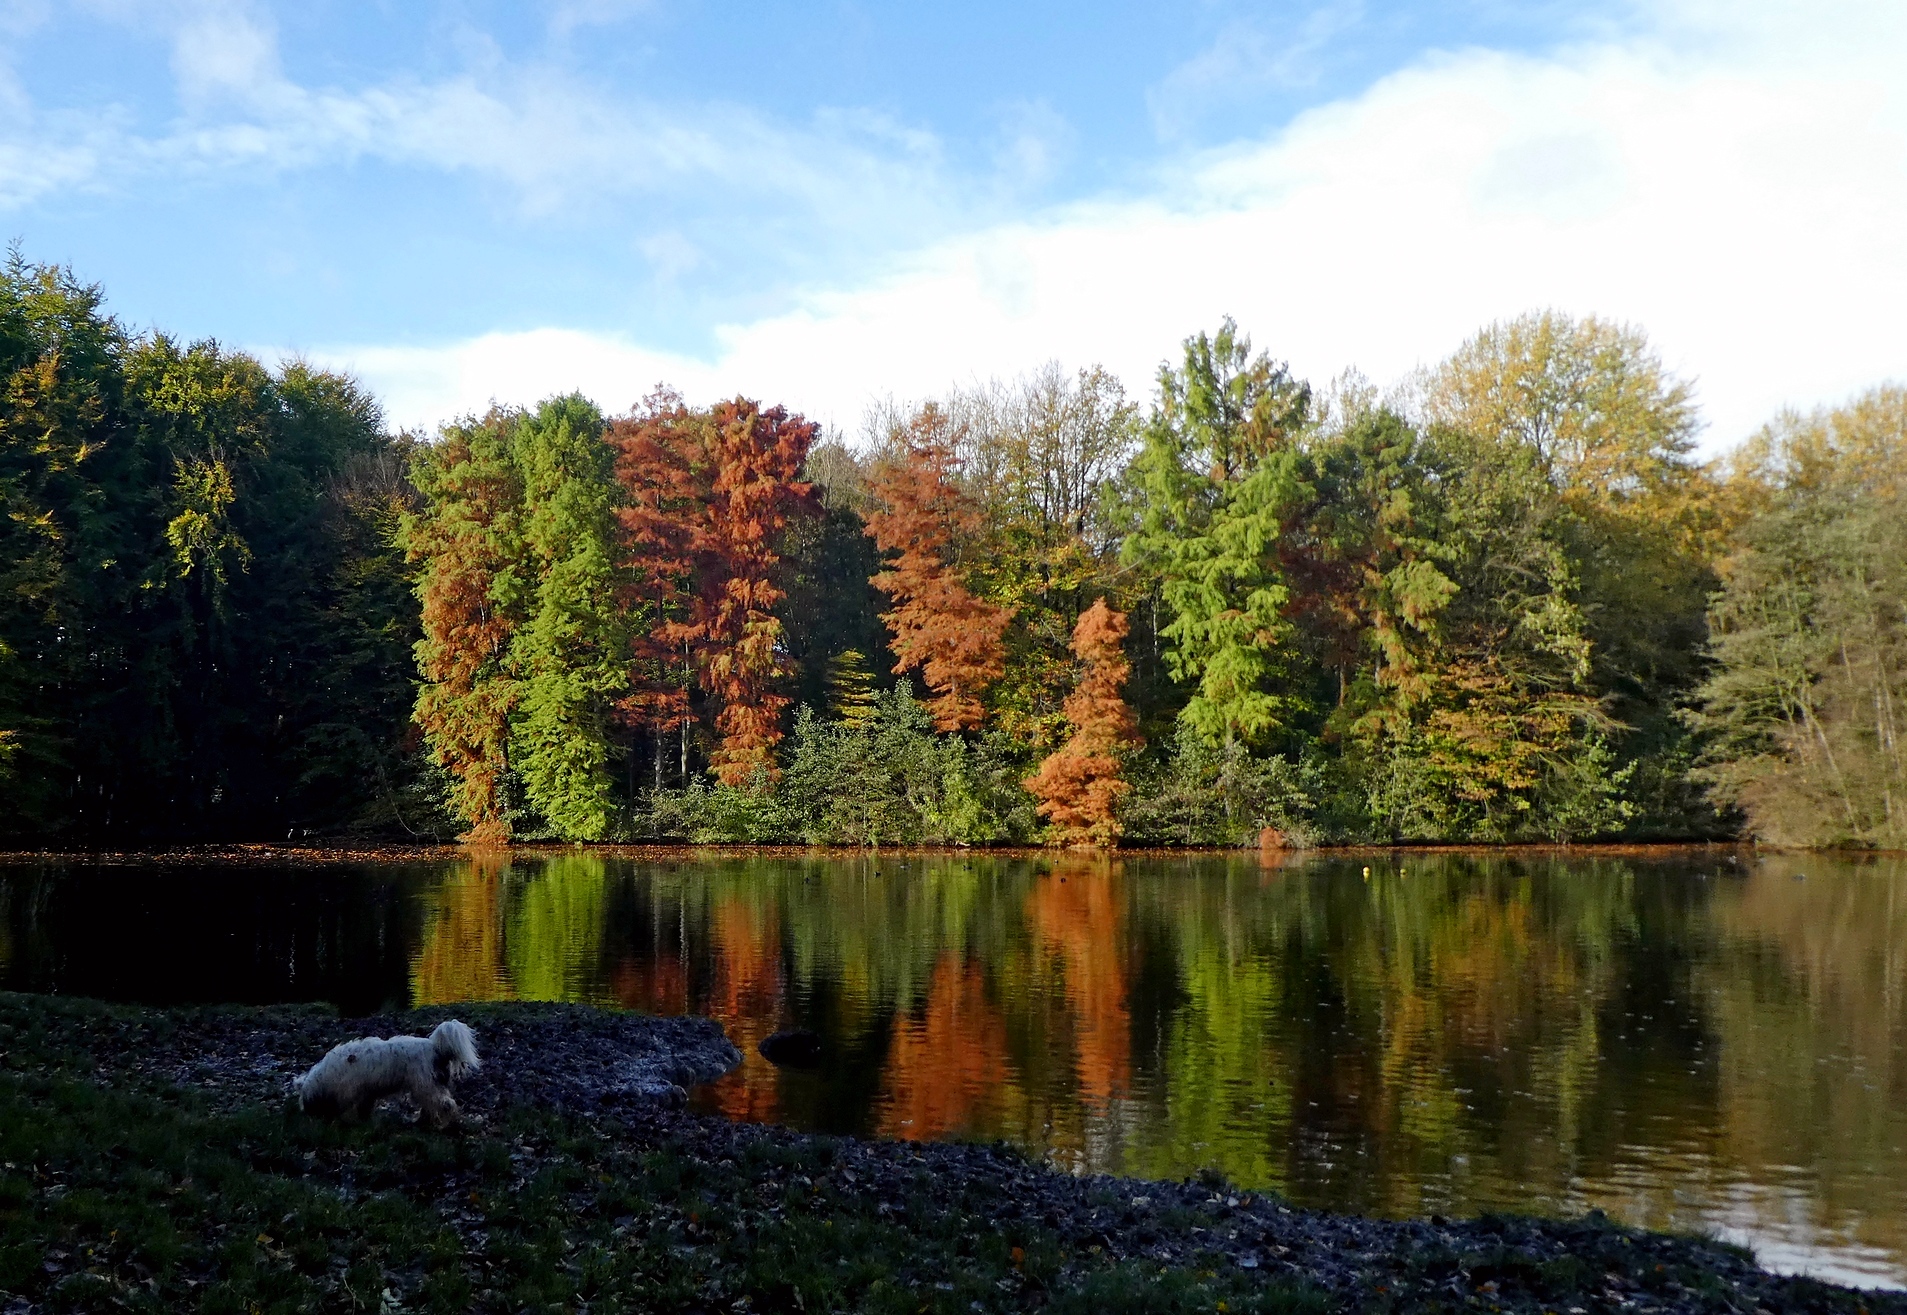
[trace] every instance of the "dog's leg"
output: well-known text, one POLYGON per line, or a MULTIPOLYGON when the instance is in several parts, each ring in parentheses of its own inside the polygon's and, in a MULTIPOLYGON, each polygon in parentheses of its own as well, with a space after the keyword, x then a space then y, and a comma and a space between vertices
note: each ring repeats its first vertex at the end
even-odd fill
POLYGON ((439 1079, 436 1072, 436 1065, 419 1069, 412 1069, 407 1075, 407 1090, 424 1120, 435 1128, 442 1128, 454 1121, 457 1115, 457 1107, 452 1097, 447 1083, 439 1079))
POLYGON ((420 1108, 432 1126, 439 1129, 445 1128, 457 1121, 459 1113, 458 1107, 447 1089, 433 1085, 429 1087, 420 1101, 420 1108))

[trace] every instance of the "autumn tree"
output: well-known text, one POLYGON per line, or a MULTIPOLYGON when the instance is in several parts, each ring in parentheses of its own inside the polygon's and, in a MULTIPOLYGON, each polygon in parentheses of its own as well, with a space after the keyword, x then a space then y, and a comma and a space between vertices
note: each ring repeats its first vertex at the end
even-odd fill
POLYGON ((959 437, 960 485, 978 502, 982 520, 966 582, 984 599, 1013 611, 1013 624, 1006 634, 1006 668, 987 699, 996 725, 1017 739, 1048 747, 1064 728, 1061 706, 1072 679, 1071 631, 1084 607, 1118 583, 1116 502, 1106 495, 1133 452, 1139 415, 1116 378, 1098 366, 1070 373, 1051 362, 1020 378, 957 391, 946 400, 959 437))
POLYGON ((809 505, 809 488, 797 479, 817 428, 798 416, 739 397, 706 411, 690 410, 671 394, 661 393, 639 414, 613 428, 618 474, 631 504, 623 513, 636 592, 655 598, 655 617, 640 627, 633 651, 643 685, 631 706, 654 726, 659 717, 686 718, 687 701, 664 675, 677 655, 688 660, 701 687, 715 705, 715 727, 721 737, 709 760, 716 777, 732 786, 775 771, 772 749, 781 738, 780 717, 790 700, 776 688, 789 675, 781 655, 782 623, 774 611, 785 595, 776 578, 781 558, 775 547, 791 515, 809 505))
POLYGON ((411 475, 426 505, 403 521, 401 536, 408 561, 421 566, 416 579, 423 632, 415 647, 422 682, 413 714, 435 760, 452 777, 451 806, 468 828, 462 838, 471 843, 499 843, 511 837, 503 780, 508 767, 510 720, 521 693, 508 661, 512 641, 523 618, 528 584, 521 571, 524 484, 511 455, 511 437, 523 420, 519 412, 493 411, 485 419, 444 427, 437 444, 419 451, 411 475))
POLYGON ((688 729, 694 720, 689 699, 695 671, 687 628, 694 591, 694 534, 706 510, 704 417, 690 410, 673 391, 659 387, 630 416, 611 421, 607 433, 614 452, 614 473, 625 494, 617 515, 621 523, 623 561, 622 606, 628 618, 630 684, 619 708, 628 723, 649 729, 653 751, 653 787, 662 788, 665 741, 675 735, 682 776, 688 772, 688 729))
POLYGON ((775 688, 788 674, 779 652, 783 626, 774 609, 786 596, 774 578, 780 558, 774 546, 793 509, 806 507, 810 488, 797 480, 817 427, 779 406, 763 409, 758 403, 740 398, 716 406, 711 424, 713 475, 706 533, 700 547, 704 559, 694 623, 704 660, 703 685, 720 706, 715 721, 722 738, 710 761, 717 777, 730 785, 742 784, 757 772, 774 773, 773 747, 782 739, 780 717, 790 700, 775 688))
POLYGON ((1614 733, 1597 737, 1617 747, 1622 770, 1634 769, 1629 792, 1670 836, 1707 826, 1699 799, 1684 783, 1695 749, 1678 715, 1703 675, 1707 603, 1720 582, 1715 572, 1727 526, 1716 481, 1693 457, 1700 422, 1691 387, 1668 370, 1639 327, 1548 310, 1485 327, 1428 375, 1422 400, 1427 432, 1469 470, 1451 489, 1478 552, 1503 563, 1528 550, 1555 561, 1555 569, 1505 571, 1500 577, 1515 597, 1527 581, 1554 580, 1555 617, 1568 615, 1588 660, 1578 691, 1593 694, 1614 733), (1504 474, 1522 485, 1479 520, 1474 492, 1500 486, 1504 474))
POLYGON ((1690 385, 1671 377, 1639 328, 1545 309, 1488 326, 1472 337, 1430 374, 1425 393, 1426 416, 1435 424, 1529 449, 1554 487, 1589 498, 1634 499, 1681 484, 1689 473, 1697 423, 1690 385))
POLYGON ((1073 631, 1072 650, 1084 666, 1076 687, 1065 703, 1065 717, 1073 732, 1065 744, 1041 763, 1039 771, 1024 784, 1039 801, 1038 812, 1049 819, 1059 839, 1068 844, 1110 846, 1121 832, 1116 815, 1117 803, 1132 787, 1122 778, 1121 753, 1137 743, 1133 714, 1122 697, 1130 669, 1122 648, 1130 628, 1125 615, 1108 607, 1102 597, 1081 616, 1073 631))
POLYGON ((1627 811, 1617 796, 1623 775, 1608 746, 1616 726, 1593 679, 1595 650, 1581 588, 1579 523, 1550 481, 1542 453, 1531 444, 1449 430, 1422 436, 1392 416, 1359 425, 1321 460, 1381 496, 1360 517, 1358 557, 1375 549, 1389 570, 1368 575, 1355 605, 1367 660, 1336 723, 1344 735, 1346 765, 1362 790, 1365 824, 1384 838, 1444 838, 1496 842, 1531 836, 1565 840, 1606 831, 1621 824, 1627 811), (1400 467, 1389 458, 1395 444, 1409 456, 1400 467))
POLYGON ((919 669, 934 697, 927 702, 939 730, 977 729, 986 715, 979 695, 1005 671, 1003 635, 1013 612, 977 598, 962 579, 958 559, 960 543, 979 530, 980 511, 955 483, 957 459, 946 415, 931 403, 914 417, 901 452, 877 465, 869 486, 877 508, 867 516, 867 532, 884 554, 894 554, 890 565, 872 580, 896 605, 882 616, 893 636, 890 644, 899 671, 919 669))

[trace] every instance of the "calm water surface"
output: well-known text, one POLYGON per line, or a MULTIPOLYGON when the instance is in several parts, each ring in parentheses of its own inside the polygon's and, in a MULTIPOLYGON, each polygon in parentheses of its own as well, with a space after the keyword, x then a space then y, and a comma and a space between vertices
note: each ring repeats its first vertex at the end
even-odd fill
POLYGON ((1907 862, 1692 853, 1666 859, 1425 856, 1390 859, 749 858, 636 861, 583 854, 416 866, 284 869, 73 865, 0 867, 0 984, 145 1002, 331 1000, 347 1011, 476 999, 554 999, 719 1017, 747 1055, 740 1070, 696 1095, 704 1109, 808 1129, 905 1138, 1007 1138, 1065 1167, 1174 1178, 1208 1167, 1308 1205, 1389 1214, 1604 1210, 1639 1225, 1710 1230, 1754 1246, 1765 1264, 1867 1285, 1907 1285, 1907 862), (754 1054, 756 1040, 785 1025, 821 1032, 830 1058, 817 1073, 778 1071, 754 1054))

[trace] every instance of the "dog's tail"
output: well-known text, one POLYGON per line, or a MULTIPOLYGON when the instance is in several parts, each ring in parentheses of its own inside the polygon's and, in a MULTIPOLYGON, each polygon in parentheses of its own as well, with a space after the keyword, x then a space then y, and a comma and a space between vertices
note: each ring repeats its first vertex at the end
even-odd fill
POLYGON ((439 1024, 429 1036, 435 1054, 447 1063, 449 1077, 453 1082, 481 1067, 471 1029, 460 1021, 452 1019, 439 1024))

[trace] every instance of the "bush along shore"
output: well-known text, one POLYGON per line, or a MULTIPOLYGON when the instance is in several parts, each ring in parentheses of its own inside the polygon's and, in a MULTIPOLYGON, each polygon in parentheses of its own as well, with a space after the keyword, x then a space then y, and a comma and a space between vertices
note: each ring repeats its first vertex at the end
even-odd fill
POLYGON ((288 1105, 285 1081, 338 1041, 366 1033, 424 1032, 452 1010, 348 1021, 320 1008, 141 1009, 38 996, 0 994, 0 1313, 86 1310, 349 1311, 983 1311, 1784 1311, 1907 1312, 1907 1294, 1863 1293, 1765 1272, 1735 1247, 1620 1228, 1605 1218, 1382 1221, 1308 1211, 1215 1181, 1161 1183, 1056 1174, 1004 1148, 815 1137, 696 1115, 682 1108, 682 1087, 722 1073, 737 1057, 715 1024, 548 1005, 458 1006, 479 1033, 486 1067, 458 1092, 466 1119, 451 1133, 426 1132, 405 1108, 384 1107, 368 1125, 319 1123, 288 1105))

